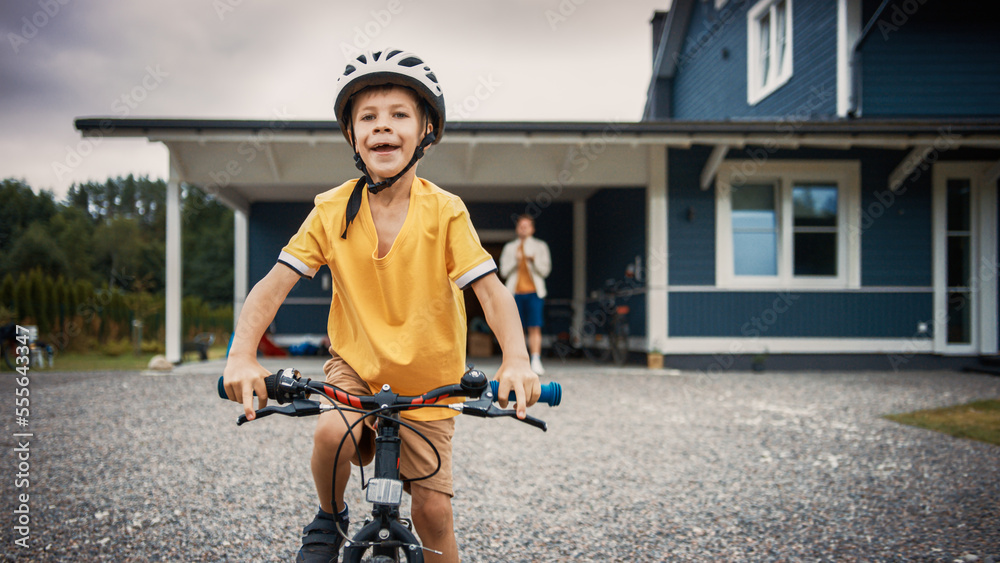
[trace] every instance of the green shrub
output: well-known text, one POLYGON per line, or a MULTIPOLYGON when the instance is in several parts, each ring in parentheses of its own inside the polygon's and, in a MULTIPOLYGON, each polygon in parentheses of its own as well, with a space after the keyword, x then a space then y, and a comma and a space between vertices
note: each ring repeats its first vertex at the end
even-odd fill
POLYGON ((105 355, 113 357, 116 357, 131 353, 133 350, 133 344, 127 339, 120 339, 118 340, 110 340, 101 347, 101 352, 105 355))
POLYGON ((164 344, 156 340, 143 340, 141 347, 141 351, 145 354, 164 354, 166 350, 164 344))

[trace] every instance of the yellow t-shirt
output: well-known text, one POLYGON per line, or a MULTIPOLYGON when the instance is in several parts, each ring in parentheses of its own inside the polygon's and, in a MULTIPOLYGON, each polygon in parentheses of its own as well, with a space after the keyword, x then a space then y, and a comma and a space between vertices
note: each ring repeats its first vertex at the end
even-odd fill
MULTIPOLYGON (((366 381, 374 394, 386 382, 400 395, 417 395, 440 386, 459 382, 465 368, 466 318, 462 290, 474 281, 497 270, 491 255, 483 249, 462 199, 416 177, 411 187, 408 214, 389 252, 383 258, 377 258, 377 236, 368 201, 368 190, 364 188, 361 207, 344 240, 341 236, 346 224, 346 207, 356 179, 315 197, 315 207, 281 253, 278 260, 310 279, 323 264, 329 266, 332 276, 332 300, 327 328, 333 349, 366 381)), ((407 418, 426 420, 448 418, 457 414, 449 409, 427 408, 404 412, 407 418)))

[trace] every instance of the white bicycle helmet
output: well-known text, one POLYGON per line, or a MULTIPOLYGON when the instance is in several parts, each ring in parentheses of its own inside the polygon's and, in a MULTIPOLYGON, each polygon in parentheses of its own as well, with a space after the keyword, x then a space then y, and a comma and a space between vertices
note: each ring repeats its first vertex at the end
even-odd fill
POLYGON ((394 84, 412 88, 426 103, 429 110, 428 118, 434 127, 435 143, 442 139, 445 122, 445 104, 442 90, 434 73, 424 61, 413 53, 395 49, 386 48, 364 52, 348 64, 343 74, 337 79, 335 93, 335 112, 345 138, 350 142, 349 131, 351 118, 347 111, 351 97, 365 87, 388 84, 394 84))
POLYGON ((359 212, 363 187, 367 185, 369 192, 376 194, 392 185, 417 163, 424 154, 426 148, 442 139, 445 122, 445 105, 443 93, 433 72, 419 57, 412 53, 400 50, 386 49, 365 52, 349 63, 344 72, 336 81, 335 112, 343 134, 355 150, 354 158, 356 166, 364 175, 357 181, 347 204, 345 229, 341 237, 346 239, 348 228, 359 212), (406 166, 393 177, 376 182, 372 179, 362 158, 354 146, 349 133, 352 129, 351 117, 348 110, 353 96, 366 87, 391 84, 412 88, 424 102, 424 110, 433 128, 420 142, 406 166))

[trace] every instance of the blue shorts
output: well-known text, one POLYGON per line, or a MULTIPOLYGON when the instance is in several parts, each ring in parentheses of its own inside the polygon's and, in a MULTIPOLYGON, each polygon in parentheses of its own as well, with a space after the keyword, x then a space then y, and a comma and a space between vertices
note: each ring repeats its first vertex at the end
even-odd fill
POLYGON ((537 293, 530 293, 526 294, 514 294, 515 300, 520 316, 523 327, 543 327, 543 306, 544 302, 542 298, 538 297, 537 293))

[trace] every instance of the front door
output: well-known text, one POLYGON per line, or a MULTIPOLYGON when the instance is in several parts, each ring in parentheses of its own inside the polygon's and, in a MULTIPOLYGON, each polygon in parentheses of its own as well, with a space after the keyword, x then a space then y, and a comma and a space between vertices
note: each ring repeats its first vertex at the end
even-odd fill
POLYGON ((995 179, 989 186, 986 175, 991 163, 973 162, 948 162, 935 164, 933 175, 934 295, 934 346, 937 353, 953 355, 990 354, 997 352, 997 198, 995 179))

